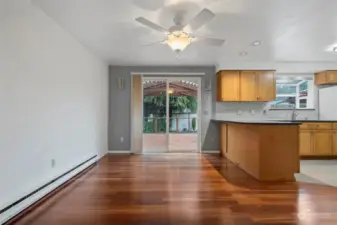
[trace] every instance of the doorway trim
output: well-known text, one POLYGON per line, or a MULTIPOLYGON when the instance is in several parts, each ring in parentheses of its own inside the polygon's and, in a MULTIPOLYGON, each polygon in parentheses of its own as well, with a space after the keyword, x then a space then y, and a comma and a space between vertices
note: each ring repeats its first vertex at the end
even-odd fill
MULTIPOLYGON (((132 104, 133 100, 133 75, 140 75, 142 84, 145 77, 149 75, 155 77, 150 77, 147 79, 161 79, 174 80, 193 77, 198 80, 198 89, 197 93, 198 105, 197 115, 198 119, 197 146, 197 150, 196 153, 202 153, 202 132, 201 134, 203 117, 202 114, 202 109, 203 105, 201 89, 202 83, 202 76, 206 76, 206 73, 200 73, 196 72, 196 73, 162 72, 131 72, 131 102, 130 100, 131 108, 130 118, 131 126, 130 134, 131 140, 130 146, 131 148, 131 153, 144 154, 143 143, 143 129, 141 135, 141 146, 137 146, 140 151, 135 151, 137 143, 133 143, 133 137, 132 139, 134 123, 132 118, 133 112, 133 108, 132 104)), ((143 104, 142 102, 141 107, 142 117, 143 119, 143 104)), ((143 87, 141 90, 141 95, 143 100, 143 87)), ((144 122, 142 118, 142 128, 144 122)))

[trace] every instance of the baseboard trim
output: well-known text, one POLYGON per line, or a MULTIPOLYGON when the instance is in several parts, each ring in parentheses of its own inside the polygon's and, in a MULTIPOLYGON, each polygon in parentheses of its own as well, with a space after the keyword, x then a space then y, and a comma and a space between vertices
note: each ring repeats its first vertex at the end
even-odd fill
POLYGON ((211 153, 212 154, 216 153, 220 153, 220 150, 202 150, 201 153, 204 154, 211 153))
POLYGON ((108 154, 131 154, 133 153, 129 150, 110 150, 109 149, 108 154))
POLYGON ((44 202, 49 198, 67 186, 81 176, 87 172, 96 165, 97 161, 97 155, 96 155, 74 167, 66 172, 50 181, 44 185, 23 197, 11 204, 0 210, 1 219, 0 220, 0 224, 11 225, 15 223, 28 213, 44 202))

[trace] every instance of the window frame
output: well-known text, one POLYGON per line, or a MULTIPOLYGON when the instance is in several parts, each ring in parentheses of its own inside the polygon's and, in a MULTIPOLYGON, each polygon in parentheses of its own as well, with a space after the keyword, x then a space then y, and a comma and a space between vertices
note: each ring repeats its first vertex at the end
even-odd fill
POLYGON ((276 89, 276 98, 279 97, 295 97, 295 107, 291 107, 290 108, 291 104, 287 104, 290 106, 287 108, 279 108, 275 107, 276 103, 276 100, 271 102, 270 103, 270 110, 315 110, 315 102, 316 96, 317 94, 315 90, 314 79, 314 74, 306 75, 298 75, 282 74, 278 74, 276 77, 276 87, 277 85, 281 85, 283 84, 281 83, 277 83, 277 80, 297 80, 301 82, 299 82, 294 84, 288 83, 284 83, 283 85, 296 86, 296 93, 294 94, 288 93, 290 94, 278 94, 277 91, 277 86, 276 89), (307 96, 301 96, 301 90, 300 85, 304 83, 304 82, 308 82, 307 92, 307 96), (308 102, 305 103, 308 105, 312 105, 312 107, 304 108, 300 108, 301 105, 304 99, 308 102), (311 85, 311 87, 308 86, 311 85), (310 88, 310 93, 309 91, 310 88))

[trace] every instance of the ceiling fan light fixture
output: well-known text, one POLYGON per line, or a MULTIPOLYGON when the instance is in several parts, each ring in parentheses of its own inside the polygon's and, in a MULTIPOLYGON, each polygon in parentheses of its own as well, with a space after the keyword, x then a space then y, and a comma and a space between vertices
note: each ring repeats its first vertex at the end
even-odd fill
POLYGON ((168 46, 174 51, 176 52, 180 52, 186 49, 191 43, 191 37, 187 34, 183 32, 175 32, 170 34, 166 37, 168 37, 167 42, 168 46))

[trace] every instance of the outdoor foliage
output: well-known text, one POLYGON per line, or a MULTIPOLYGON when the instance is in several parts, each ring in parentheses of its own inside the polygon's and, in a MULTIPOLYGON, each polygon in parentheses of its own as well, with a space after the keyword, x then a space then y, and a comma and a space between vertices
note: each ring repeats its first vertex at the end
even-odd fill
MULTIPOLYGON (((157 132, 165 132, 166 126, 166 120, 161 117, 166 117, 166 96, 144 96, 144 118, 145 116, 144 124, 144 133, 150 133, 154 132, 154 125, 155 127, 154 121, 148 118, 152 113, 152 116, 157 118, 157 132)), ((172 119, 173 113, 183 113, 187 111, 191 113, 196 113, 197 109, 197 98, 193 96, 169 96, 169 102, 170 108, 169 106, 170 129, 172 125, 172 119)), ((196 128, 196 121, 194 121, 195 125, 192 124, 193 130, 197 129, 196 128)))
POLYGON ((192 128, 194 132, 196 129, 196 118, 193 118, 192 121, 192 128))
MULTIPOLYGON (((172 113, 179 113, 184 112, 185 109, 189 109, 191 113, 196 113, 197 109, 197 101, 196 97, 192 96, 170 96, 169 98, 170 112, 170 118, 172 115, 172 113)), ((160 117, 165 115, 166 111, 166 97, 164 96, 144 96, 144 101, 145 107, 144 114, 145 118, 151 114, 156 117, 160 117)))

